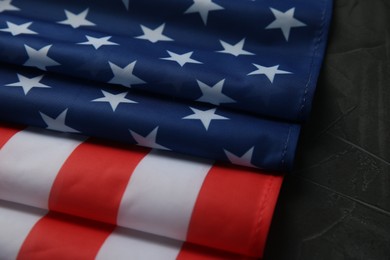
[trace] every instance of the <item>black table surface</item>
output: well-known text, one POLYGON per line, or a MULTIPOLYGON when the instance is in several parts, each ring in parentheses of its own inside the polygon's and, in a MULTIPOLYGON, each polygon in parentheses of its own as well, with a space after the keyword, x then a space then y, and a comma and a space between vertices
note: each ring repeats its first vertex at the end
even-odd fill
POLYGON ((280 195, 268 239, 264 260, 292 259, 327 259, 390 259, 390 0, 334 0, 334 11, 327 52, 319 80, 310 120, 303 127, 294 171, 286 176, 280 195))

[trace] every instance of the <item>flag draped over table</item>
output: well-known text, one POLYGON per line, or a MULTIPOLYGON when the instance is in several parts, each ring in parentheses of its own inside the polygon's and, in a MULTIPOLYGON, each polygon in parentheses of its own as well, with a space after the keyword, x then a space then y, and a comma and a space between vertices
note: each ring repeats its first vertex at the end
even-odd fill
POLYGON ((68 254, 71 259, 157 259, 194 259, 207 257, 214 259, 261 257, 282 177, 251 169, 218 164, 218 161, 275 172, 285 172, 292 168, 301 123, 308 116, 325 48, 331 12, 331 0, 274 1, 184 0, 113 0, 58 1, 40 0, 0 0, 0 121, 30 126, 26 128, 0 124, 0 227, 8 232, 0 235, 0 259, 51 259, 68 254))

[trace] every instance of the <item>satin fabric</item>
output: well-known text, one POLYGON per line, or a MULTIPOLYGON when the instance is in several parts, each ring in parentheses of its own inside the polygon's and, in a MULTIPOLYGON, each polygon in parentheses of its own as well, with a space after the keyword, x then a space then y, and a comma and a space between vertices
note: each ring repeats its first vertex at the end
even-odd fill
POLYGON ((0 258, 5 259, 33 260, 65 259, 146 259, 160 259, 164 260, 183 259, 255 259, 248 257, 214 249, 191 244, 125 228, 117 227, 110 225, 55 212, 48 212, 44 210, 0 200, 0 226, 3 232, 0 237, 0 258))
POLYGON ((77 135, 64 134, 33 128, 21 129, 10 126, 2 125, 0 129, 0 199, 108 224, 128 228, 245 256, 260 257, 263 253, 265 243, 283 176, 261 172, 243 167, 233 167, 171 153, 107 143, 77 135))
MULTIPOLYGON (((137 142, 132 132, 144 137, 148 136, 151 132, 156 131, 155 141, 159 146, 149 143, 152 148, 161 148, 181 153, 215 160, 235 163, 275 171, 287 171, 292 168, 294 156, 299 134, 300 125, 281 121, 265 119, 220 108, 215 111, 217 115, 226 118, 222 120, 211 120, 207 130, 200 119, 189 120, 184 118, 193 115, 193 108, 204 111, 214 109, 211 106, 179 102, 159 97, 130 92, 124 87, 93 83, 51 74, 43 74, 35 69, 16 67, 3 64, 0 67, 0 101, 0 120, 51 129, 44 117, 56 118, 65 111, 64 124, 80 134, 128 143, 144 145, 149 144, 137 142), (18 75, 30 78, 44 75, 41 82, 51 88, 33 88, 25 95, 21 87, 6 86, 18 81, 18 75), (120 103, 114 112, 108 102, 92 102, 102 96, 102 90, 112 94, 127 93, 125 97, 135 103, 120 103), (252 154, 245 159, 235 161, 228 158, 227 151, 240 158, 252 148, 252 154)), ((54 128, 53 130, 70 131, 66 128, 54 128)))
POLYGON ((332 0, 311 0, 275 2, 271 0, 238 2, 223 0, 217 1, 212 11, 206 13, 206 19, 201 19, 199 13, 191 12, 192 1, 165 0, 127 1, 128 9, 120 0, 110 1, 106 0, 94 1, 58 1, 38 0, 33 2, 29 1, 18 1, 15 5, 19 10, 10 11, 0 16, 0 23, 10 22, 18 24, 33 22, 30 28, 40 34, 14 36, 8 33, 1 33, 0 42, 0 60, 9 63, 24 65, 27 59, 25 45, 38 49, 51 45, 49 56, 60 64, 48 67, 48 71, 107 83, 113 77, 108 61, 123 66, 137 60, 134 73, 146 83, 131 86, 138 90, 191 101, 198 100, 201 95, 197 80, 212 86, 221 80, 225 79, 224 93, 235 101, 221 104, 226 107, 263 116, 295 121, 305 120, 309 113, 314 92, 325 49, 332 5, 332 0), (76 29, 62 23, 66 18, 64 10, 78 14, 88 9, 86 19, 94 25, 81 26, 76 29), (172 40, 153 42, 138 38, 143 35, 142 26, 154 29, 164 24, 163 34, 172 40), (272 82, 263 75, 248 75, 257 69, 254 64, 270 67, 278 65, 280 70, 288 71, 289 75, 276 75, 272 82), (180 54, 193 52, 192 58, 203 64, 187 64, 181 67, 175 62, 163 60, 168 56, 167 50, 180 54), (108 36, 118 45, 104 46, 96 50, 90 46, 78 44, 86 41, 86 35, 98 38, 108 36), (234 55, 222 53, 221 41, 233 45, 245 39, 244 49, 252 55, 234 55), (275 20, 275 12, 281 13, 292 12, 295 20, 291 21, 281 18, 275 28, 271 25, 275 20))

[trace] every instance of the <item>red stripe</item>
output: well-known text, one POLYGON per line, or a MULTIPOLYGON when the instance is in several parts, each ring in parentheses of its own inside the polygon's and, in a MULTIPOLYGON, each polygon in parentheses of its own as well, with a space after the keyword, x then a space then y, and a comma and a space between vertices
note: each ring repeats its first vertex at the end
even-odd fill
POLYGON ((12 125, 1 123, 0 126, 0 150, 8 141, 8 140, 12 138, 12 136, 23 129, 22 127, 19 127, 12 125))
POLYGON ((108 223, 116 224, 117 215, 122 196, 126 188, 131 175, 134 169, 137 165, 148 152, 149 150, 140 148, 126 149, 126 147, 115 144, 109 144, 94 140, 89 140, 79 146, 71 155, 64 164, 56 178, 51 190, 49 201, 49 209, 52 210, 108 223))
POLYGON ((255 235, 258 235, 258 244, 254 244, 253 247, 259 247, 260 253, 258 254, 262 257, 263 256, 267 238, 273 217, 274 211, 277 201, 281 187, 283 181, 284 175, 270 175, 269 178, 270 178, 268 188, 265 195, 263 202, 263 206, 259 213, 259 221, 255 235))
POLYGON ((268 231, 282 180, 283 176, 275 176, 252 171, 237 167, 226 167, 215 165, 210 171, 203 185, 194 208, 187 235, 187 241, 244 255, 256 257, 262 256, 268 231))
POLYGON ((179 254, 176 259, 179 260, 200 260, 198 259, 207 260, 224 260, 228 259, 233 260, 240 260, 248 259, 254 260, 255 258, 248 257, 219 250, 201 246, 188 243, 184 243, 179 254))
POLYGON ((114 229, 113 225, 104 224, 55 212, 50 212, 37 222, 30 232, 23 244, 19 252, 17 259, 22 260, 50 260, 81 259, 86 260, 95 258, 101 246, 114 229))

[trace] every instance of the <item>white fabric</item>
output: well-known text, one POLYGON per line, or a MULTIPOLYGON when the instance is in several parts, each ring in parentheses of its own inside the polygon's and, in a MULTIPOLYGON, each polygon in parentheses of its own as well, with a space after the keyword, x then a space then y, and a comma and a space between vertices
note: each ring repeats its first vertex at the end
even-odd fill
POLYGON ((48 212, 44 210, 28 207, 14 203, 7 202, 0 200, 0 259, 5 260, 12 260, 16 258, 21 247, 24 241, 33 227, 39 220, 42 217, 48 212))
POLYGON ((85 140, 85 137, 69 138, 69 135, 55 132, 30 129, 26 129, 15 134, 0 150, 0 198, 6 200, 46 209, 48 208, 48 200, 53 182, 64 162, 73 151, 81 142, 85 140))
POLYGON ((201 187, 206 176, 212 165, 211 163, 205 160, 199 160, 189 159, 185 156, 171 155, 171 153, 162 151, 151 151, 137 166, 131 177, 127 188, 122 199, 118 216, 118 225, 134 229, 180 240, 186 240, 187 231, 193 208, 201 187))
POLYGON ((176 258, 180 251, 182 244, 182 242, 137 231, 118 227, 106 240, 99 252, 96 258, 98 260, 109 260, 113 259, 118 260, 126 260, 130 259, 145 260, 155 259, 164 260, 172 260, 176 258))

